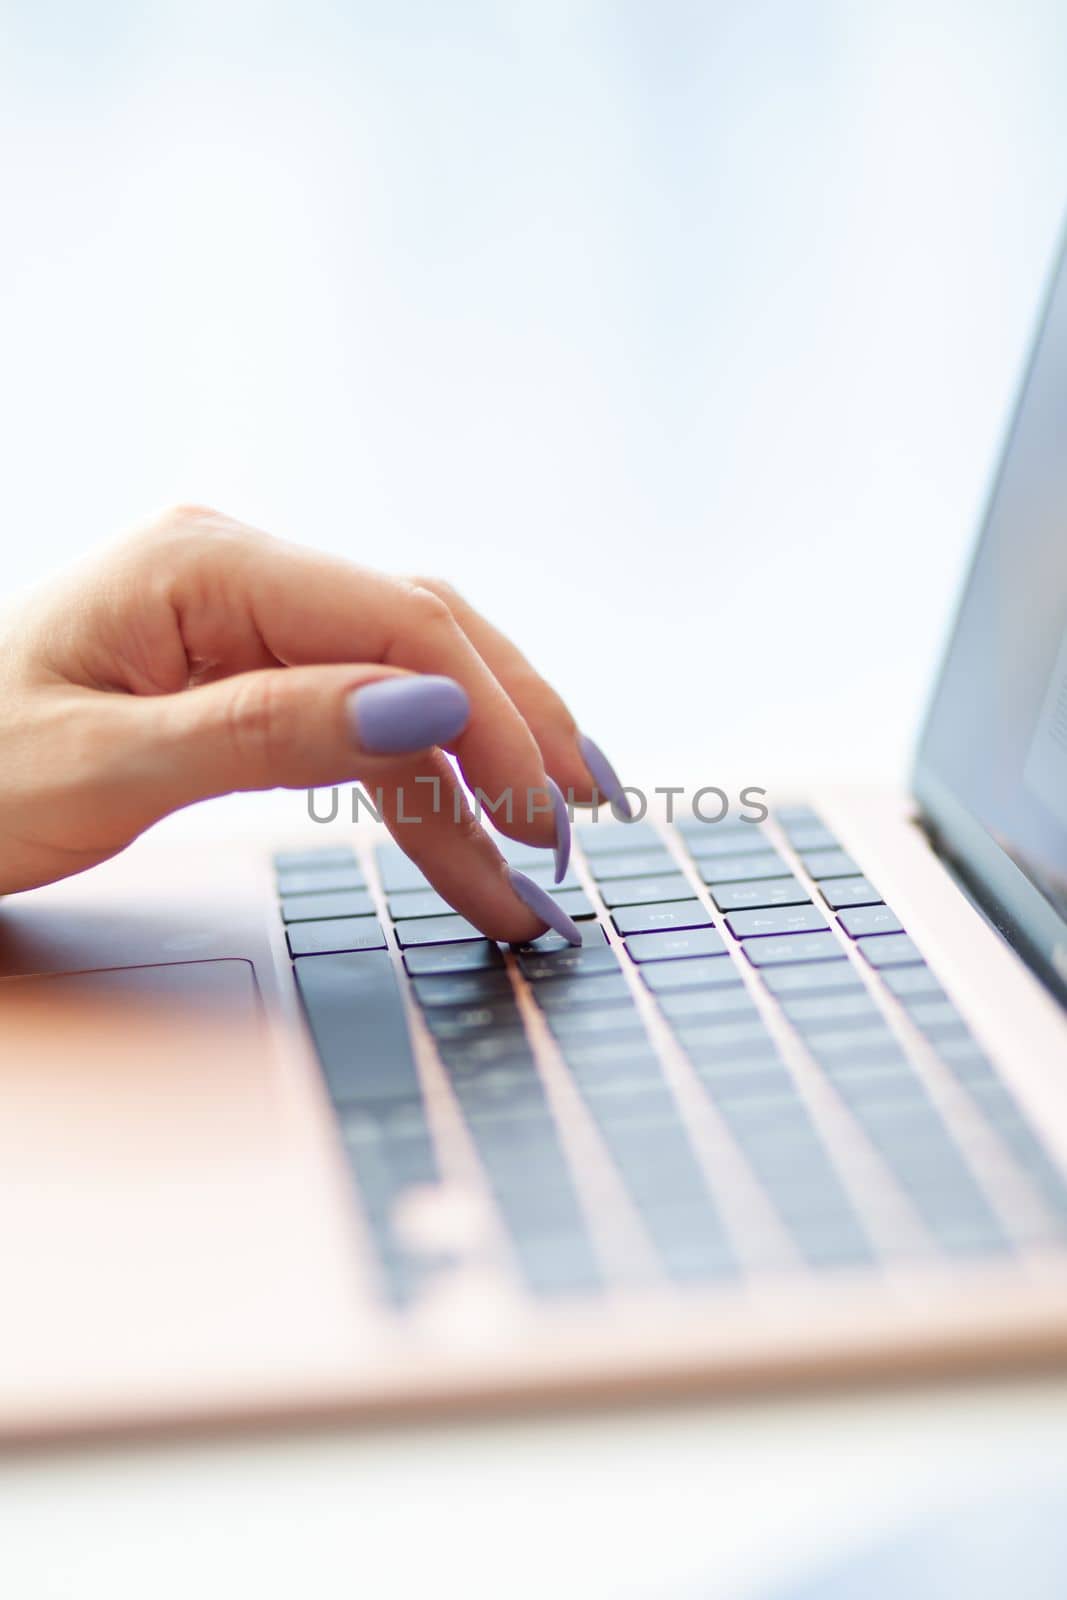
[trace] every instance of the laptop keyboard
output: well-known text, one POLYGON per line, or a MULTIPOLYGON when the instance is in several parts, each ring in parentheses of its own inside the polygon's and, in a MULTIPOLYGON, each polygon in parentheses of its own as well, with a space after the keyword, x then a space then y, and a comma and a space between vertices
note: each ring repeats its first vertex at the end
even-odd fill
MULTIPOLYGON (((575 837, 589 880, 572 866, 557 896, 584 933, 580 949, 552 934, 517 951, 491 943, 447 905, 395 844, 377 847, 369 873, 346 848, 277 856, 277 887, 294 971, 389 1298, 402 1305, 450 1258, 413 1248, 397 1224, 406 1190, 446 1180, 428 1112, 439 1094, 459 1113, 518 1272, 535 1295, 585 1294, 667 1278, 677 1286, 712 1287, 782 1267, 818 1272, 877 1267, 894 1259, 997 1256, 1064 1241, 1067 1189, 1059 1169, 890 906, 813 810, 802 806, 781 810, 770 824, 579 824, 575 837), (614 1195, 633 1248, 603 1254, 591 1216, 600 1204, 568 1148, 566 1093, 576 1096, 614 1195), (442 1088, 426 1084, 415 1063, 403 990, 407 990, 433 1044, 442 1088)), ((500 840, 504 855, 549 888, 552 868, 545 852, 500 840)))

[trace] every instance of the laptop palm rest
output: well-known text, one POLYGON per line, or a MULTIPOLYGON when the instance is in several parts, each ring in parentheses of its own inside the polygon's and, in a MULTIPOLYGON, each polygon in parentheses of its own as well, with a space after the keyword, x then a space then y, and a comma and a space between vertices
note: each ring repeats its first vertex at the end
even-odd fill
POLYGON ((0 1170, 4 1171, 5 1204, 0 1215, 0 1254, 5 1263, 5 1363, 0 1379, 0 1410, 8 1427, 47 1427, 51 1418, 181 1411, 190 1390, 252 1394, 268 1376, 312 1368, 331 1327, 344 1327, 348 1284, 337 1272, 337 1237, 294 1127, 299 1122, 265 1024, 252 962, 223 958, 9 979, 0 982, 4 1024, 0 1039, 0 1170))

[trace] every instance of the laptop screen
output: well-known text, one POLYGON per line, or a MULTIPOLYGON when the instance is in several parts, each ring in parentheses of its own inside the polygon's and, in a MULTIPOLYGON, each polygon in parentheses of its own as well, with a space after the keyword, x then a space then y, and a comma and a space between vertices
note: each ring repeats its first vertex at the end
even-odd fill
POLYGON ((1060 258, 987 509, 978 545, 920 743, 913 786, 944 853, 955 859, 1004 933, 1067 996, 1067 250, 1060 258))

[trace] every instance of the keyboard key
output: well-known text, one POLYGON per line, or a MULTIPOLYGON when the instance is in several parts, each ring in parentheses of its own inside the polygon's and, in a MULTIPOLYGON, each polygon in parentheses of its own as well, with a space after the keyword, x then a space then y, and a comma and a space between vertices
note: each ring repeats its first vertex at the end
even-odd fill
POLYGON ((546 859, 546 852, 542 849, 539 853, 540 859, 526 864, 521 869, 528 878, 555 894, 581 888, 581 883, 573 867, 569 867, 559 884, 555 883, 554 864, 550 856, 546 859))
POLYGON ((333 918, 320 921, 296 923, 288 927, 286 937, 293 958, 330 953, 367 951, 385 949, 386 941, 377 919, 373 915, 347 918, 333 918))
POLYGON ((517 1114, 503 1106, 467 1117, 468 1126, 496 1199, 510 1214, 511 1225, 523 1231, 557 1227, 568 1221, 579 1224, 572 1183, 551 1116, 545 1107, 528 1114, 517 1114))
POLYGON ((761 972, 762 981, 771 992, 778 996, 850 990, 865 991, 860 977, 849 962, 837 963, 821 962, 817 964, 768 968, 761 972))
POLYGON ((683 1233, 672 1220, 667 1222, 665 1231, 659 1226, 659 1213, 643 1218, 658 1248, 661 1262, 668 1277, 681 1287, 707 1284, 736 1274, 737 1266, 733 1253, 724 1236, 711 1233, 709 1224, 690 1224, 683 1233))
POLYGON ((702 803, 702 810, 706 809, 708 813, 706 817, 689 810, 681 811, 674 820, 673 825, 687 840, 690 836, 700 836, 712 830, 717 834, 734 833, 745 834, 760 830, 761 824, 741 815, 726 815, 717 820, 712 820, 712 814, 716 808, 712 800, 706 806, 702 803))
POLYGON ((586 891, 580 887, 569 889, 557 888, 552 886, 553 898, 559 907, 565 911, 574 921, 596 918, 597 912, 586 891))
POLYGON ((974 1182, 969 1168, 936 1110, 927 1098, 894 1100, 889 1097, 851 1105, 853 1115, 901 1185, 913 1199, 920 1194, 960 1187, 973 1188, 974 1182))
POLYGON ((779 938, 757 938, 745 940, 743 947, 746 956, 753 965, 760 967, 782 964, 831 960, 844 960, 844 952, 833 933, 814 932, 809 934, 800 933, 779 938))
POLYGON ((625 948, 633 960, 639 963, 718 954, 724 952, 726 947, 721 935, 712 926, 684 930, 656 932, 633 935, 626 940, 625 948))
POLYGON ((903 933, 903 928, 895 914, 887 905, 878 904, 851 908, 840 912, 838 920, 851 937, 859 939, 875 934, 903 933))
POLYGON ((409 1105, 405 1125, 385 1107, 340 1108, 340 1128, 388 1297, 398 1305, 408 1302, 420 1288, 430 1264, 422 1257, 409 1254, 394 1228, 395 1207, 406 1190, 413 1186, 437 1183, 440 1175, 434 1150, 420 1107, 409 1105), (375 1115, 380 1109, 386 1112, 383 1117, 375 1115))
POLYGON ((789 1020, 802 1029, 810 1025, 826 1028, 845 1024, 857 1017, 872 1018, 881 1016, 866 989, 858 985, 836 992, 787 996, 782 1000, 782 1009, 789 1020))
POLYGON ((373 903, 367 891, 354 890, 334 893, 286 895, 281 900, 282 921, 289 923, 336 917, 373 915, 373 903))
POLYGON ((372 1215, 384 1221, 399 1194, 407 1187, 438 1182, 439 1168, 421 1107, 416 1108, 418 1125, 405 1132, 391 1129, 365 1108, 341 1107, 339 1115, 340 1131, 347 1151, 354 1164, 365 1202, 372 1215))
POLYGON ((612 919, 620 935, 639 934, 667 930, 704 927, 711 925, 711 917, 706 908, 696 898, 659 904, 622 907, 613 912, 612 919))
POLYGON ((563 943, 547 950, 541 950, 539 941, 537 946, 518 953, 518 964, 523 975, 532 983, 539 983, 546 980, 619 970, 617 953, 605 943, 574 948, 563 943))
POLYGON ((811 904, 811 898, 807 889, 795 877, 787 876, 752 882, 745 882, 718 885, 712 891, 712 897, 719 910, 723 912, 758 907, 811 904))
POLYGON ((673 824, 686 839, 692 834, 703 834, 713 827, 718 834, 760 834, 764 825, 738 812, 735 817, 728 814, 715 820, 712 813, 718 808, 712 800, 706 803, 701 799, 701 815, 692 810, 680 811, 673 824))
POLYGON ((564 936, 553 931, 548 931, 529 944, 519 947, 522 951, 548 954, 580 948, 599 947, 606 943, 607 934, 597 921, 586 921, 578 926, 582 942, 581 946, 572 946, 564 936))
POLYGON ((388 951, 371 951, 355 954, 333 954, 297 961, 294 970, 297 984, 322 1068, 334 1100, 344 1105, 406 1098, 420 1103, 419 1083, 399 988, 388 951))
POLYGON ((388 894, 405 890, 425 890, 431 887, 421 869, 397 846, 379 848, 376 855, 378 869, 383 887, 388 894))
POLYGON ((838 848, 806 851, 801 852, 802 863, 811 876, 818 881, 826 879, 863 876, 854 860, 842 850, 838 848))
POLYGON ((813 1241, 830 1239, 840 1230, 857 1227, 857 1220, 849 1197, 828 1159, 823 1158, 806 1165, 797 1182, 790 1182, 786 1173, 776 1173, 772 1191, 773 1202, 795 1238, 813 1241))
POLYGON ((508 974, 502 970, 486 970, 415 978, 412 985, 416 998, 423 1007, 443 1006, 447 1007, 478 1004, 512 994, 512 988, 508 974))
POLYGON ((821 894, 831 908, 836 910, 849 907, 873 905, 881 901, 881 896, 867 878, 862 876, 848 877, 827 880, 819 885, 821 894))
POLYGON ((540 871, 546 868, 551 872, 553 865, 552 858, 545 848, 514 839, 490 829, 487 829, 497 850, 509 864, 529 874, 531 869, 540 871))
POLYGON ((396 928, 398 943, 404 948, 470 941, 481 937, 480 932, 472 923, 457 915, 409 919, 398 923, 396 928))
POLYGON ((655 849, 629 852, 619 855, 595 855, 590 858, 590 868, 599 885, 621 879, 633 879, 649 875, 669 874, 677 870, 675 861, 663 847, 655 849))
POLYGON ((562 977, 551 983, 538 985, 537 1000, 545 1012, 572 1009, 577 1006, 599 1006, 615 1003, 628 1006, 633 1004, 630 988, 621 970, 576 976, 572 978, 562 977))
POLYGON ((470 1035, 454 1039, 438 1039, 438 1054, 451 1072, 475 1072, 484 1067, 507 1064, 532 1068, 533 1057, 523 1031, 510 1029, 470 1035))
POLYGON ((825 1234, 820 1232, 812 1233, 805 1229, 794 1229, 796 1241, 809 1266, 818 1269, 828 1269, 867 1266, 875 1262, 875 1254, 858 1223, 847 1223, 825 1234))
POLYGON ((725 1102, 719 1107, 732 1132, 745 1144, 756 1144, 769 1130, 779 1137, 784 1134, 794 1140, 804 1141, 814 1139, 814 1134, 809 1115, 791 1082, 781 1095, 760 1099, 744 1099, 725 1102))
POLYGON ((550 1120, 493 1116, 467 1120, 527 1287, 535 1294, 546 1295, 591 1292, 599 1287, 600 1276, 567 1166, 550 1120))
POLYGON ((645 985, 655 994, 663 994, 708 986, 743 986, 740 974, 732 961, 721 958, 727 955, 724 947, 717 957, 665 963, 652 963, 641 966, 640 972, 645 985))
POLYGON ((814 852, 839 848, 837 840, 828 828, 821 823, 795 824, 787 831, 787 836, 794 849, 803 856, 814 852))
POLYGON ((518 1052, 497 1062, 462 1061, 447 1067, 451 1085, 461 1110, 469 1122, 505 1114, 525 1118, 548 1113, 547 1100, 532 1057, 518 1052))
POLYGON ((851 1065, 875 1060, 903 1058, 903 1052, 898 1040, 876 1010, 867 1021, 856 1019, 850 1027, 805 1032, 805 1043, 811 1053, 827 1071, 838 1070, 841 1063, 846 1071, 851 1065))
POLYGON ((431 888, 419 891, 396 892, 390 895, 387 902, 390 915, 397 920, 453 915, 453 908, 443 897, 431 888))
POLYGON ((797 1190, 805 1184, 824 1180, 829 1167, 825 1152, 802 1106, 795 1101, 780 1105, 777 1117, 765 1121, 737 1122, 735 1118, 736 1107, 730 1106, 728 1118, 733 1135, 740 1145, 747 1161, 760 1176, 770 1196, 776 1203, 780 1194, 797 1190))
POLYGON ((921 1031, 932 1032, 946 1027, 967 1034, 967 1026, 961 1014, 947 998, 929 996, 927 997, 910 997, 907 1008, 910 1018, 921 1031))
POLYGON ((917 1107, 929 1106, 926 1090, 914 1074, 903 1069, 903 1063, 895 1064, 887 1061, 884 1071, 872 1071, 865 1073, 838 1073, 833 1080, 836 1090, 854 1112, 868 1112, 874 1107, 907 1104, 917 1107))
POLYGON ((671 1094, 664 1088, 654 1088, 622 1097, 589 1096, 587 1103, 605 1142, 630 1189, 640 1204, 660 1205, 683 1202, 709 1203, 706 1183, 680 1121, 671 1094))
POLYGON ((514 1240, 518 1264, 532 1294, 542 1297, 593 1294, 600 1288, 601 1277, 588 1239, 575 1230, 559 1236, 519 1236, 514 1240))
POLYGON ((866 938, 860 941, 858 947, 869 964, 877 969, 895 966, 923 963, 923 957, 909 936, 902 932, 866 938))
POLYGON ((335 847, 311 847, 303 850, 278 852, 272 856, 273 866, 279 871, 308 868, 312 870, 321 865, 328 867, 338 864, 355 864, 355 857, 352 848, 347 846, 335 847))
POLYGON ((586 1085, 595 1085, 615 1091, 624 1087, 650 1083, 662 1085, 662 1071, 658 1058, 647 1039, 632 1038, 625 1041, 592 1037, 560 1040, 561 1054, 574 1075, 586 1085))
POLYGON ((937 1042, 937 1058, 947 1066, 957 1080, 967 1088, 998 1080, 996 1069, 974 1039, 963 1035, 937 1042))
POLYGON ((746 832, 739 829, 719 830, 715 825, 709 825, 703 832, 687 834, 685 840, 688 849, 696 860, 703 862, 726 857, 737 858, 747 855, 762 854, 773 848, 767 836, 755 825, 746 832))
POLYGON ((740 1051, 750 1051, 757 1046, 760 1052, 777 1055, 777 1046, 767 1026, 758 1013, 750 1017, 707 1017, 695 1019, 686 1019, 675 1024, 676 1033, 687 1053, 706 1059, 731 1059, 740 1051))
POLYGON ((702 860, 699 864, 703 881, 712 886, 728 883, 779 878, 788 872, 788 867, 780 856, 769 850, 747 855, 725 855, 711 859, 702 860))
POLYGON ((465 943, 415 948, 407 950, 404 955, 404 964, 410 976, 444 973, 462 973, 503 966, 503 956, 497 945, 482 937, 465 943))
POLYGON ((692 886, 680 872, 629 878, 623 878, 601 884, 600 891, 606 905, 610 908, 685 899, 693 895, 692 886))
POLYGON ((602 820, 579 825, 574 831, 583 850, 588 857, 642 851, 663 847, 660 837, 650 823, 639 821, 627 824, 602 820))
POLYGON ((364 874, 353 860, 350 864, 338 862, 314 868, 290 868, 275 874, 278 893, 283 896, 309 893, 322 894, 363 889, 365 885, 364 874))
POLYGON ((663 994, 658 997, 661 1012, 677 1024, 689 1018, 709 1018, 715 1016, 758 1016, 758 1010, 747 988, 740 983, 733 985, 684 990, 674 993, 663 994))
POLYGON ((788 835, 793 827, 818 824, 821 820, 811 805, 806 803, 795 803, 776 808, 773 814, 774 818, 788 835))
POLYGON ((523 1037, 524 1033, 521 1018, 513 997, 509 996, 485 1001, 480 1004, 457 1007, 428 1007, 423 1017, 430 1032, 439 1040, 461 1039, 492 1031, 494 1038, 510 1030, 523 1037))
POLYGON ((696 1073, 706 1091, 716 1104, 723 1105, 741 1100, 764 1099, 779 1099, 793 1092, 794 1086, 788 1071, 773 1056, 747 1058, 738 1061, 733 1058, 712 1063, 705 1059, 696 1064, 696 1073))
POLYGON ((828 925, 822 912, 812 904, 771 908, 738 910, 727 914, 727 925, 735 937, 743 939, 749 937, 813 932, 827 929, 828 925))
POLYGON ((907 1006, 912 997, 943 996, 944 992, 934 973, 923 964, 904 968, 886 970, 882 974, 882 980, 907 1006))
POLYGON ((956 1073, 958 1068, 968 1072, 973 1064, 988 1061, 976 1040, 966 1034, 939 1041, 937 1047, 937 1056, 956 1073))
POLYGON ((643 1021, 636 1008, 619 1006, 600 1007, 557 1010, 547 1013, 546 1020, 554 1036, 561 1041, 590 1038, 621 1037, 627 1035, 636 1035, 643 1039, 646 1035, 643 1021))

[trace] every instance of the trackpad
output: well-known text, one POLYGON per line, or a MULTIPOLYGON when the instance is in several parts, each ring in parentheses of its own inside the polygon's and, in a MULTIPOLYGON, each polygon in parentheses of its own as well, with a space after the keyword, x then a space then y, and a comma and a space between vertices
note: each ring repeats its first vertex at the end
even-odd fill
POLYGON ((3 992, 10 996, 42 982, 50 985, 48 994, 76 997, 159 1002, 162 1008, 175 1004, 181 1007, 206 1008, 216 1015, 220 1012, 245 1023, 256 1022, 258 994, 252 962, 244 959, 222 959, 156 964, 47 975, 9 980, 3 992))
MULTIPOLYGON (((4 1027, 0 1050, 0 1087, 7 1110, 5 1126, 18 1129, 20 1149, 36 1143, 43 1169, 87 1169, 106 1164, 111 1182, 117 1170, 188 1171, 189 1150, 196 1149, 198 1169, 216 1148, 227 1161, 239 1160, 253 1129, 261 1140, 271 1121, 271 1072, 253 965, 239 958, 8 979, 0 985, 4 1027)), ((0 1129, 0 1158, 10 1154, 0 1129)))

